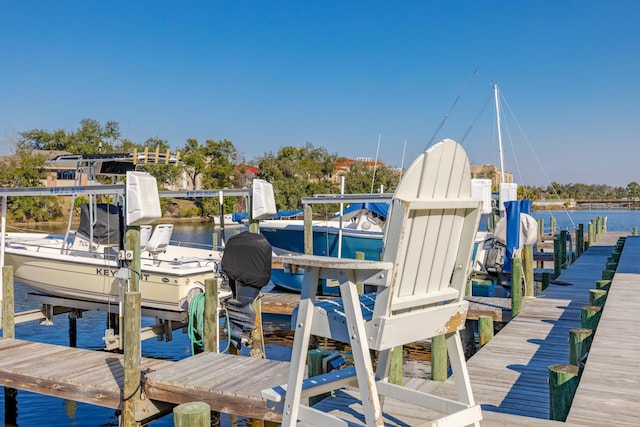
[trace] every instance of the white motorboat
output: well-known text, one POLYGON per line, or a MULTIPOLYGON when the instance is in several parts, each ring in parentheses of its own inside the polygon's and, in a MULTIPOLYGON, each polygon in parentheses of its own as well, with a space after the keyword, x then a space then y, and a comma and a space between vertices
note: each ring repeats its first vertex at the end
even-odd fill
MULTIPOLYGON (((139 283, 142 307, 171 311, 187 310, 191 297, 204 291, 204 281, 219 273, 222 252, 211 247, 200 247, 172 241, 172 224, 148 225, 161 217, 158 191, 155 179, 146 173, 127 171, 127 185, 100 185, 48 188, 12 188, 0 189, 3 206, 3 216, 0 248, 2 265, 12 265, 15 279, 42 293, 60 297, 117 304, 125 291, 129 289, 132 272, 130 266, 132 251, 125 250, 124 237, 125 226, 140 226, 140 270, 139 283), (81 206, 80 223, 76 231, 69 229, 63 234, 4 232, 7 198, 13 196, 36 196, 40 195, 88 196, 93 202, 81 206), (118 201, 117 205, 95 203, 96 195, 109 195, 118 201)), ((272 186, 265 181, 255 180, 252 191, 254 195, 254 219, 275 212, 275 207, 264 206, 273 202, 272 186)), ((226 190, 201 190, 196 192, 179 192, 177 197, 213 197, 226 190)), ((251 193, 245 189, 241 195, 247 196, 251 193)), ((170 192, 168 196, 176 197, 176 192, 170 192)))
MULTIPOLYGON (((118 259, 119 243, 103 239, 105 235, 94 234, 94 240, 89 240, 82 227, 68 235, 33 233, 6 233, 5 263, 13 266, 14 276, 17 280, 43 293, 68 298, 118 304, 127 285, 127 275, 120 272, 122 261, 118 259)), ((220 251, 210 249, 190 247, 168 242, 172 224, 160 224, 155 227, 156 235, 167 239, 167 243, 150 239, 147 245, 141 248, 141 270, 140 279, 141 303, 143 307, 174 311, 186 310, 192 296, 204 290, 204 281, 208 278, 213 278, 222 256, 220 251)))

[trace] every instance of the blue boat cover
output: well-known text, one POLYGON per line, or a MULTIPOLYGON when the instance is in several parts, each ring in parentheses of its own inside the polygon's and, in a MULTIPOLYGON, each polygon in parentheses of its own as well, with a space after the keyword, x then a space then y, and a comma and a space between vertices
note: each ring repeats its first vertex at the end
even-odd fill
MULTIPOLYGON (((294 217, 304 212, 301 208, 298 210, 291 210, 279 211, 274 215, 266 219, 278 219, 294 217)), ((241 223, 248 218, 248 212, 243 212, 241 213, 234 213, 232 216, 232 221, 239 223, 241 223)))
POLYGON ((372 212, 385 219, 387 218, 389 207, 389 203, 385 202, 365 202, 361 203, 355 203, 350 205, 343 211, 343 215, 345 215, 363 209, 368 209, 372 212))

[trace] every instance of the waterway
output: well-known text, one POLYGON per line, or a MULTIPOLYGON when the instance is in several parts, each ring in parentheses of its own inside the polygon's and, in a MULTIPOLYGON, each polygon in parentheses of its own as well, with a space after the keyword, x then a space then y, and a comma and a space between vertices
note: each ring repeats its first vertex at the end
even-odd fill
MULTIPOLYGON (((118 426, 118 417, 114 410, 86 404, 31 393, 18 390, 17 400, 18 406, 17 426, 23 427, 40 426, 118 426)), ((572 212, 552 211, 537 211, 532 214, 537 219, 544 219, 546 227, 550 226, 552 214, 559 229, 574 230, 578 224, 584 224, 587 231, 589 221, 602 217, 606 218, 608 231, 630 231, 635 227, 640 227, 640 210, 581 210, 572 212)), ((52 326, 42 326, 37 322, 29 322, 16 325, 16 338, 61 345, 69 345, 67 315, 57 315, 52 326)), ((107 327, 106 313, 101 312, 85 312, 82 318, 77 320, 77 347, 101 351, 104 345, 102 338, 107 327)), ((173 335, 173 340, 169 342, 162 342, 155 340, 147 340, 142 343, 142 356, 171 360, 178 360, 191 356, 191 344, 187 334, 177 330, 173 335)), ((210 244, 215 230, 211 223, 175 223, 174 228, 174 239, 210 244)), ((264 347, 268 358, 286 361, 290 358, 290 343, 285 340, 269 340, 264 347)), ((16 311, 22 311, 39 307, 26 301, 27 286, 16 285, 16 311)), ((152 427, 173 426, 172 415, 167 416, 148 424, 152 427)), ((230 416, 222 416, 222 425, 227 426, 232 425, 230 416)), ((155 319, 143 318, 143 326, 151 325, 155 319)), ((249 425, 249 420, 239 419, 235 425, 249 425)), ((0 411, 5 414, 4 399, 0 399, 0 411)), ((226 342, 222 341, 221 348, 225 348, 226 342)), ((232 233, 230 228, 226 233, 232 233)))

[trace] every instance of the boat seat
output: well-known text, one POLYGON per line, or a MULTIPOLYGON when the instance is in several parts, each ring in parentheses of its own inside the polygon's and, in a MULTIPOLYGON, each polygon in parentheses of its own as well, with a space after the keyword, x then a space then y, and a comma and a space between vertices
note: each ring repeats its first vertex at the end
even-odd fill
POLYGON ((141 225, 140 228, 140 246, 141 250, 144 250, 151 236, 152 230, 152 226, 150 225, 141 225))
POLYGON ((155 228, 144 249, 147 252, 151 254, 156 261, 159 254, 165 252, 168 245, 170 241, 173 229, 173 224, 158 224, 155 228))

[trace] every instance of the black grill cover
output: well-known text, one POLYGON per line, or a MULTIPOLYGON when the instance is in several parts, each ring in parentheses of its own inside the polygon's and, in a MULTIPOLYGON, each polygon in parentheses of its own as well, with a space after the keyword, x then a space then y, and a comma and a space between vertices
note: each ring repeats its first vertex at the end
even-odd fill
POLYGON ((269 283, 271 275, 272 251, 272 246, 263 235, 250 232, 243 232, 232 237, 228 240, 223 253, 222 262, 222 270, 231 281, 248 286, 254 287, 259 289, 269 283))

